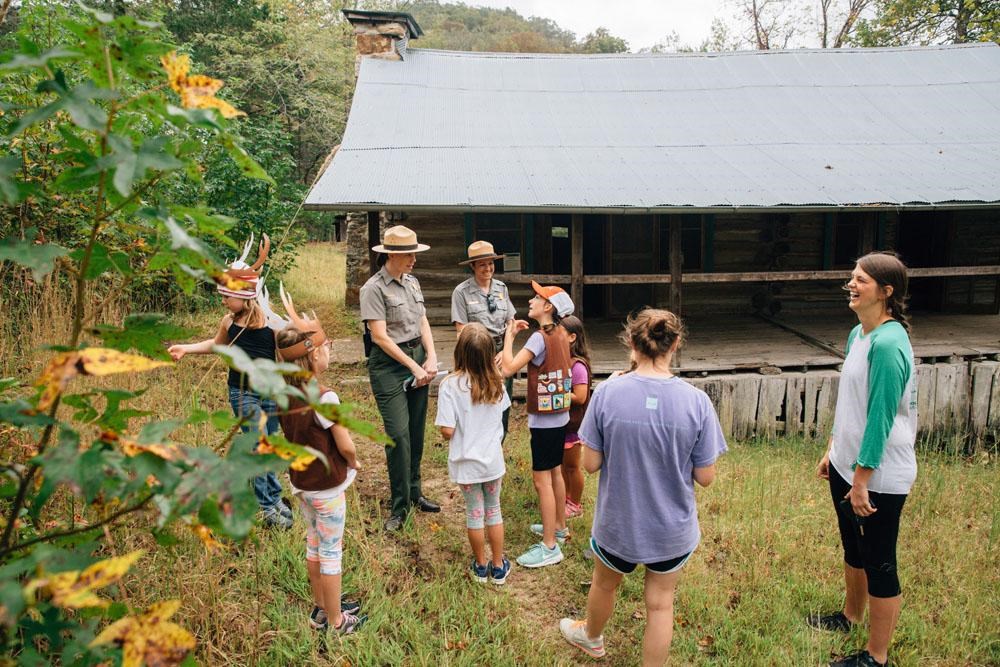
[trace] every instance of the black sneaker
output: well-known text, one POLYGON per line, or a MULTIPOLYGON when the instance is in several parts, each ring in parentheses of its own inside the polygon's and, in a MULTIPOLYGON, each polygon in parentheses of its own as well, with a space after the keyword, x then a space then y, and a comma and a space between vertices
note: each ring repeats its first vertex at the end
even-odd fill
POLYGON ((869 654, 867 650, 863 650, 856 653, 838 660, 829 663, 830 667, 885 667, 888 663, 879 663, 869 654))
POLYGON ((809 615, 806 620, 809 625, 816 629, 828 631, 842 632, 846 633, 850 631, 854 624, 841 612, 837 612, 829 615, 813 614, 809 615))
POLYGON ((309 616, 309 624, 312 629, 322 631, 327 629, 328 625, 328 618, 325 611, 315 604, 309 616))
POLYGON ((341 596, 341 611, 356 615, 360 612, 362 606, 360 601, 347 599, 345 596, 341 596))

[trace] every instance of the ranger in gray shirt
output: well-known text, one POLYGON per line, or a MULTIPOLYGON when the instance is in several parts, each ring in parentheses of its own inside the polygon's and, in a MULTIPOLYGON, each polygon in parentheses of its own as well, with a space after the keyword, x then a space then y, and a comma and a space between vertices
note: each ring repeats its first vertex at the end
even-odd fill
POLYGON ((418 243, 416 234, 404 226, 395 226, 385 231, 384 242, 371 250, 388 255, 385 265, 365 283, 360 292, 361 317, 370 329, 373 344, 368 364, 371 387, 384 423, 386 433, 396 446, 385 448, 391 494, 391 515, 384 528, 389 531, 399 531, 412 504, 426 512, 439 512, 440 507, 422 495, 420 471, 428 397, 428 385, 437 372, 437 360, 430 326, 425 314, 424 299, 418 280, 410 274, 416 261, 416 253, 428 250, 429 246, 418 243))
MULTIPOLYGON (((458 285, 453 291, 451 305, 451 318, 458 334, 466 324, 474 322, 484 325, 494 339, 495 350, 498 354, 502 349, 507 322, 515 318, 516 309, 511 301, 506 284, 493 278, 496 259, 502 259, 504 255, 496 253, 492 244, 485 241, 475 241, 468 248, 468 259, 458 263, 470 267, 473 271, 473 276, 458 285)), ((508 431, 509 407, 503 414, 504 435, 508 431)), ((512 395, 513 378, 507 378, 505 385, 508 396, 512 395)))

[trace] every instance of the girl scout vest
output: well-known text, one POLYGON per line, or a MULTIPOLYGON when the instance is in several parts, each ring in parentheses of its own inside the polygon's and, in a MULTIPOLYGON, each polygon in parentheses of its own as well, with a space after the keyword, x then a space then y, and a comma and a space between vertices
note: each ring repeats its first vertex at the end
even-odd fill
POLYGON ((572 385, 570 369, 571 361, 569 339, 566 331, 562 326, 556 325, 547 330, 541 329, 546 350, 544 362, 539 366, 529 362, 528 367, 528 388, 527 409, 530 414, 553 414, 565 412, 570 409, 572 385))
POLYGON ((577 433, 580 427, 591 398, 592 377, 590 366, 584 359, 574 356, 571 360, 571 365, 577 362, 583 364, 586 369, 587 375, 587 398, 583 404, 575 404, 570 407, 570 420, 566 428, 566 433, 577 433))
POLYGON ((290 442, 314 448, 326 457, 330 469, 318 458, 301 471, 289 470, 291 482, 298 489, 305 491, 321 491, 333 488, 343 483, 347 475, 347 462, 337 448, 331 430, 322 428, 315 420, 313 410, 308 408, 307 404, 292 397, 289 402, 289 413, 278 415, 283 433, 290 442))

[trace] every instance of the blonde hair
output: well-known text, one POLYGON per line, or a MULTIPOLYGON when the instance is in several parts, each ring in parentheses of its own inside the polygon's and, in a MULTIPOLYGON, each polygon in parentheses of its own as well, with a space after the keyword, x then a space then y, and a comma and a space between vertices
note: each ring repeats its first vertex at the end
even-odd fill
POLYGON ((263 328, 267 323, 266 316, 261 306, 255 298, 247 299, 240 297, 235 297, 242 299, 245 304, 244 308, 234 316, 234 322, 238 319, 243 321, 239 326, 249 329, 256 329, 263 328))
POLYGON ((463 328, 458 338, 454 352, 454 373, 465 376, 469 380, 473 404, 486 403, 490 404, 499 402, 503 395, 503 378, 494 361, 495 351, 493 339, 485 327, 478 323, 470 323, 463 328))
MULTIPOLYGON (((296 387, 300 387, 307 383, 310 378, 316 376, 315 370, 312 359, 312 351, 310 353, 296 359, 290 360, 285 362, 297 365, 304 369, 309 374, 295 375, 285 375, 286 382, 296 387)), ((288 348, 308 338, 310 333, 303 332, 292 326, 288 326, 284 329, 277 332, 276 341, 278 348, 288 348)))

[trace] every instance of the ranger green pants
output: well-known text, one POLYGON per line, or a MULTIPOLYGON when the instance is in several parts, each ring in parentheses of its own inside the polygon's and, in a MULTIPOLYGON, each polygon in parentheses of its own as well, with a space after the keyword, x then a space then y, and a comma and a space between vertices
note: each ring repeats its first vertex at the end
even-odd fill
MULTIPOLYGON (((395 447, 386 447, 386 454, 391 496, 391 516, 405 516, 414 502, 422 495, 420 469, 424 443, 424 433, 429 391, 429 385, 404 392, 403 383, 413 375, 407 368, 390 357, 376 345, 373 345, 368 364, 371 387, 383 420, 385 431, 394 443, 395 447)), ((426 360, 426 354, 422 344, 412 348, 401 346, 401 350, 421 365, 426 360)))

